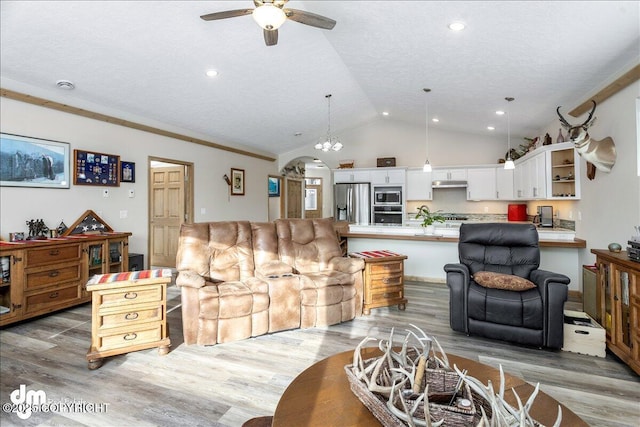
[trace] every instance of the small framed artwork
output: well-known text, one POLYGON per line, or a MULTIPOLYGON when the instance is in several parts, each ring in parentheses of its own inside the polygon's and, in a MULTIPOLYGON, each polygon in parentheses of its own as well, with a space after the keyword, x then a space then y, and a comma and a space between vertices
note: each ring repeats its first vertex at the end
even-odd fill
POLYGON ((274 176, 269 176, 268 179, 268 196, 271 197, 279 197, 280 195, 280 177, 274 176))
POLYGON ((121 177, 120 181, 123 182, 135 183, 135 163, 131 162, 121 161, 121 177))
POLYGON ((0 186, 54 188, 70 189, 70 144, 61 142, 4 133, 0 133, 0 140, 0 186))
POLYGON ((120 182, 119 177, 120 157, 115 155, 106 154, 79 150, 74 150, 74 185, 109 186, 119 186, 120 182))
POLYGON ((239 169, 231 168, 231 195, 245 195, 245 173, 244 169, 239 169))

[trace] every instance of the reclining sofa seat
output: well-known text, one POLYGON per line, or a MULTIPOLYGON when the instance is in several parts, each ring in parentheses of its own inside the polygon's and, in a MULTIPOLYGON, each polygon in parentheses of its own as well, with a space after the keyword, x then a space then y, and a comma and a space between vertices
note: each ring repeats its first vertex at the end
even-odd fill
POLYGON ((459 246, 459 263, 445 265, 447 284, 450 289, 450 326, 455 331, 532 346, 559 349, 563 344, 563 309, 568 293, 567 285, 571 282, 567 276, 539 269, 540 255, 537 229, 531 224, 517 224, 491 223, 487 224, 463 224, 460 229, 459 246), (473 275, 480 271, 486 271, 514 275, 530 280, 537 287, 524 291, 517 291, 488 288, 479 285, 473 279, 473 275))
POLYGON ((177 260, 178 276, 175 283, 181 287, 184 340, 185 344, 209 345, 242 339, 276 331, 301 327, 324 326, 348 320, 362 313, 362 271, 364 267, 362 260, 342 257, 332 219, 311 220, 278 220, 274 222, 218 222, 182 225, 177 260))

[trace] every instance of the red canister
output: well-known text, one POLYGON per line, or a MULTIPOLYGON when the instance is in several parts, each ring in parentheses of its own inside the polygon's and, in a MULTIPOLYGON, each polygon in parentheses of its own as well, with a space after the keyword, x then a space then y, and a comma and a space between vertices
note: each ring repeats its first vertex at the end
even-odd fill
POLYGON ((527 212, 527 204, 508 204, 508 221, 528 221, 527 212))

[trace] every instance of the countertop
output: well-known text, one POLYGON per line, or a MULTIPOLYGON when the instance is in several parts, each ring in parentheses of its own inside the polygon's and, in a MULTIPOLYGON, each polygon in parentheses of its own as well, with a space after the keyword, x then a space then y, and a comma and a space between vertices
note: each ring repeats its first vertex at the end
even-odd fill
MULTIPOLYGON (((360 225, 350 224, 348 230, 341 230, 340 235, 349 238, 371 238, 384 239, 458 242, 459 228, 462 222, 468 223, 472 221, 462 221, 446 222, 442 224, 437 224, 433 234, 425 234, 425 229, 416 221, 415 225, 411 223, 402 226, 396 225, 360 225)), ((586 248, 586 241, 575 237, 575 231, 561 228, 538 228, 540 246, 572 247, 581 248, 586 248)), ((482 221, 473 221, 473 223, 484 222, 482 221)), ((486 222, 497 222, 495 221, 483 221, 486 222)))

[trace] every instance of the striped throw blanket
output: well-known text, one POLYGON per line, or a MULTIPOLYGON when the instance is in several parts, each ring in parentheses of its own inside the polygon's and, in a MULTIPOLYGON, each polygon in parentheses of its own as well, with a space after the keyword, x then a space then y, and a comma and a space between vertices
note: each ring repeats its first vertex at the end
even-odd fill
POLYGON ((97 284, 118 282, 125 281, 132 281, 144 279, 171 277, 171 269, 156 269, 152 270, 146 270, 105 274, 101 274, 95 275, 89 280, 87 284, 97 284))

